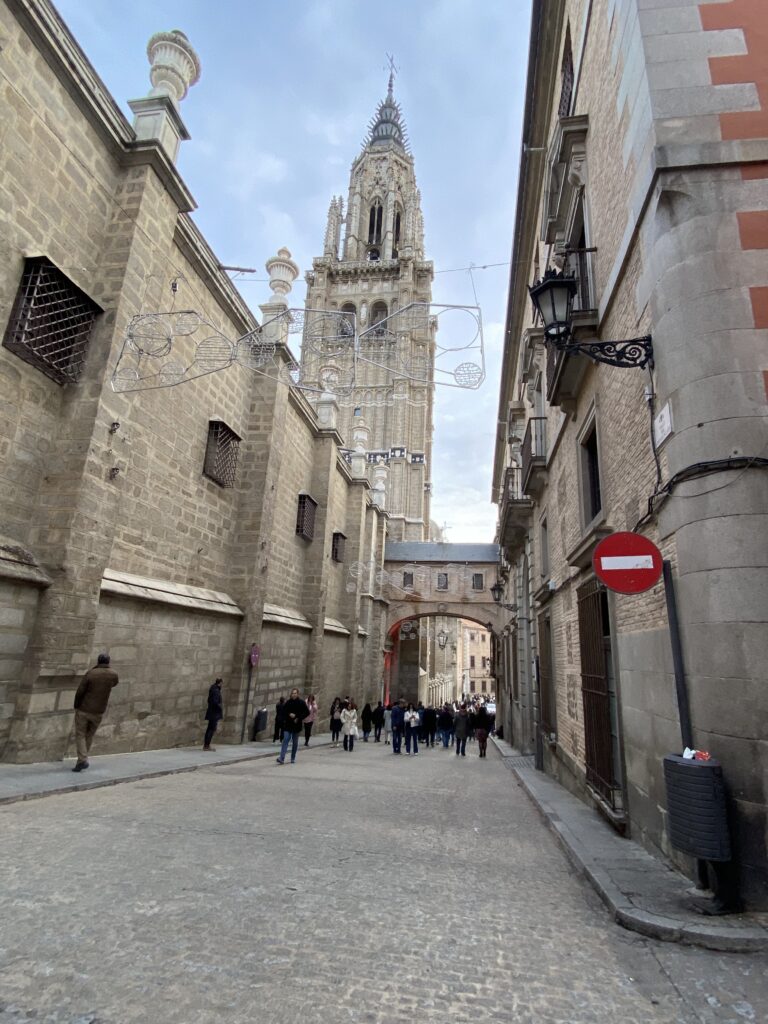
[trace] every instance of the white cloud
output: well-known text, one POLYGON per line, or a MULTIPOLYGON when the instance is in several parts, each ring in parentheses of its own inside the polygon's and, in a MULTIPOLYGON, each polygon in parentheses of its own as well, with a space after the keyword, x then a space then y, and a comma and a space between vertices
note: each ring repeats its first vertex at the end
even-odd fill
POLYGON ((285 160, 264 150, 256 143, 248 144, 242 143, 225 159, 223 169, 227 191, 241 202, 246 202, 252 199, 265 184, 277 184, 285 181, 289 174, 289 165, 285 160))

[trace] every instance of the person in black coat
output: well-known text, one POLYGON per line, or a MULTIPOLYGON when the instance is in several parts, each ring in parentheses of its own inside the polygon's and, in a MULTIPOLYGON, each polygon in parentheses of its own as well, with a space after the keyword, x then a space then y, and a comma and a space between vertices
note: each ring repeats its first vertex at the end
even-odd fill
POLYGON ((221 688, 223 680, 217 677, 215 681, 209 688, 206 714, 205 719, 208 723, 205 733, 203 751, 215 751, 215 748, 210 746, 211 741, 219 723, 223 717, 223 704, 221 688))
POLYGON ((366 703, 362 709, 361 718, 364 742, 368 742, 368 738, 372 729, 372 722, 373 714, 370 703, 366 703))
POLYGON ((275 720, 273 736, 273 742, 283 741, 283 713, 285 702, 285 698, 281 697, 278 701, 275 708, 275 720))
POLYGON ((381 701, 379 701, 376 708, 372 712, 372 720, 374 731, 374 742, 380 742, 381 738, 381 733, 384 722, 385 716, 383 705, 381 701))
POLYGON ((438 716, 437 724, 443 744, 444 748, 448 748, 453 735, 453 714, 448 703, 445 703, 438 716))
POLYGON ((435 738, 437 726, 437 713, 434 706, 430 705, 424 710, 423 721, 424 742, 426 746, 434 748, 435 744, 435 738))
POLYGON ((289 744, 292 744, 291 757, 291 763, 295 763, 299 742, 299 736, 302 731, 303 724, 310 713, 309 708, 304 700, 300 697, 298 688, 294 688, 291 692, 288 700, 283 705, 283 739, 280 752, 277 759, 278 764, 283 765, 289 744))
POLYGON ((491 727, 491 719, 484 705, 480 705, 476 710, 474 716, 474 725, 475 733, 478 743, 480 757, 486 757, 487 740, 491 727))

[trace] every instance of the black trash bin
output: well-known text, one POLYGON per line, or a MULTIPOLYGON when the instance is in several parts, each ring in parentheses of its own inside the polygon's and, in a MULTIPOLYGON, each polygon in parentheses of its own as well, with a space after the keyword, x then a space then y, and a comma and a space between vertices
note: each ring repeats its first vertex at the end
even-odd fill
POLYGON ((667 801, 667 826, 670 841, 673 847, 698 859, 714 862, 724 862, 731 860, 731 847, 727 816, 726 797, 721 764, 718 760, 698 761, 669 753, 663 759, 667 801))
POLYGON ((255 740, 258 733, 262 732, 267 729, 268 721, 268 712, 267 708, 261 708, 256 713, 253 726, 251 739, 255 740))

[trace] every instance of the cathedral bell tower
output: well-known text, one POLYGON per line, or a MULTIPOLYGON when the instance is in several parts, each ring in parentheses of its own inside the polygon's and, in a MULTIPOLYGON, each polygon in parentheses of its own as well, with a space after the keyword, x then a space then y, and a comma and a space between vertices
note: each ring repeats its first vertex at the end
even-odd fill
POLYGON ((322 257, 314 259, 312 271, 307 274, 307 309, 342 311, 355 321, 359 341, 356 353, 306 346, 302 348, 302 378, 307 386, 335 394, 339 405, 339 428, 352 462, 361 462, 360 435, 366 434, 366 473, 391 517, 388 531, 393 540, 426 540, 429 536, 434 376, 435 323, 429 315, 434 264, 425 259, 421 202, 401 111, 394 98, 392 73, 387 93, 370 124, 362 151, 352 164, 347 201, 335 196, 330 203, 322 257), (355 431, 360 420, 366 431, 355 431))

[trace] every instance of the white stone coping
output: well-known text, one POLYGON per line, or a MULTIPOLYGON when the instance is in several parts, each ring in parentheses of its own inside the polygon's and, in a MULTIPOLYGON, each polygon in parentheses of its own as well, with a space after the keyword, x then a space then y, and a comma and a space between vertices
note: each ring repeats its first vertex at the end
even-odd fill
POLYGON ((33 553, 7 538, 0 536, 0 578, 10 579, 17 582, 25 582, 40 587, 46 587, 50 585, 51 579, 40 567, 33 553))
POLYGON ((351 635, 349 630, 345 627, 343 623, 333 618, 326 617, 324 621, 324 632, 334 633, 348 636, 351 635))
POLYGON ((177 606, 197 611, 205 611, 217 614, 243 617, 244 613, 228 594, 193 586, 139 576, 114 570, 108 568, 104 571, 100 592, 113 595, 177 606))
POLYGON ((367 637, 369 636, 369 632, 363 628, 359 626, 358 627, 357 632, 358 636, 363 637, 367 637))
POLYGON ((271 604, 265 603, 262 618, 262 623, 270 623, 284 625, 299 629, 312 630, 312 626, 303 614, 293 609, 285 608, 271 604))

